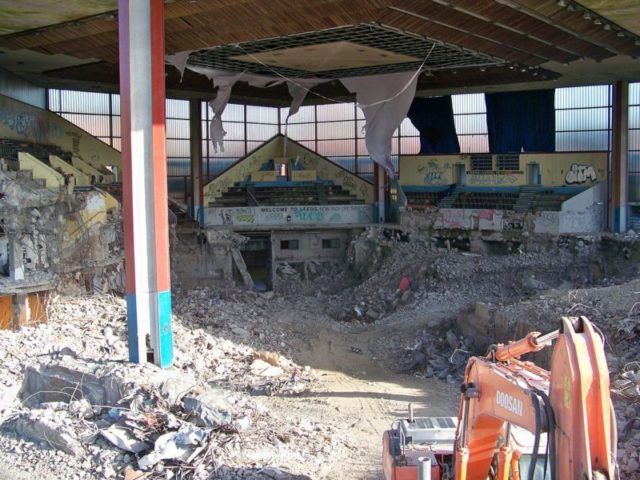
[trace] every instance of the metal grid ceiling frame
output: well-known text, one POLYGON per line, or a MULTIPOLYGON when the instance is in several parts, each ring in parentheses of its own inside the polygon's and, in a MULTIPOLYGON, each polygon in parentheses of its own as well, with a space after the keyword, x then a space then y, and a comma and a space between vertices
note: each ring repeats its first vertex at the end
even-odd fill
POLYGON ((397 30, 375 24, 362 24, 355 26, 343 27, 282 37, 216 47, 195 52, 190 55, 188 65, 197 66, 229 71, 246 71, 256 74, 271 75, 275 74, 286 77, 331 79, 399 72, 418 69, 426 57, 425 68, 429 70, 437 70, 503 64, 503 60, 422 37, 403 33, 397 30), (284 49, 329 43, 340 41, 346 41, 399 54, 420 58, 420 61, 312 72, 279 66, 268 66, 258 63, 240 61, 231 57, 284 49))

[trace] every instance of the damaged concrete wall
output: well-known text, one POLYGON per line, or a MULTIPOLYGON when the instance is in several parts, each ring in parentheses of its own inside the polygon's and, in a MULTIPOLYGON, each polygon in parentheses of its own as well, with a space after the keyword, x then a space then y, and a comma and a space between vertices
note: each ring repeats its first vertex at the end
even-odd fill
POLYGON ((563 202, 560 211, 546 211, 519 213, 511 210, 436 208, 421 210, 406 210, 401 212, 400 225, 403 229, 429 232, 441 235, 449 232, 455 235, 462 233, 466 236, 475 231, 493 235, 492 240, 501 240, 506 236, 513 240, 533 234, 544 235, 559 235, 571 233, 594 233, 604 231, 605 225, 606 183, 597 183, 592 187, 563 202))
POLYGON ((45 291, 57 285, 61 290, 82 291, 102 291, 121 290, 123 285, 122 258, 122 230, 119 205, 110 195, 97 189, 69 193, 66 189, 48 189, 18 172, 0 171, 0 220, 2 244, 7 246, 2 258, 3 274, 0 278, 0 292, 14 292, 27 285, 32 289, 39 285, 45 291))
POLYGON ((195 288, 204 285, 211 285, 217 282, 229 282, 233 280, 233 271, 231 249, 237 247, 240 236, 230 232, 205 231, 202 235, 197 235, 195 231, 188 232, 178 232, 171 239, 171 262, 172 284, 185 288, 195 288))

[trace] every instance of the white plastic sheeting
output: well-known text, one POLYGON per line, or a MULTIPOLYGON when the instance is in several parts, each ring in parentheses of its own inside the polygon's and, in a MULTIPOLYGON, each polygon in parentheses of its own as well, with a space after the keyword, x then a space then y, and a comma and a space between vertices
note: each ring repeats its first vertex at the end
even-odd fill
MULTIPOLYGON (((384 168, 392 179, 395 175, 394 168, 391 159, 391 140, 395 131, 406 116, 415 94, 419 70, 415 72, 406 72, 372 76, 366 76, 341 79, 346 88, 357 96, 357 101, 365 117, 365 140, 371 159, 384 168)), ((185 68, 204 75, 212 81, 214 87, 218 88, 216 98, 209 103, 213 111, 213 116, 209 128, 214 151, 224 151, 224 137, 226 133, 223 127, 221 116, 230 98, 233 85, 240 80, 252 86, 262 88, 274 86, 286 82, 292 100, 286 121, 285 134, 289 119, 297 113, 308 92, 314 87, 328 80, 314 78, 306 79, 289 79, 282 76, 274 76, 258 75, 245 72, 236 73, 204 67, 186 65, 191 51, 186 51, 164 56, 166 62, 176 67, 180 72, 182 78, 185 68)))
POLYGON ((365 117, 365 142, 370 156, 373 161, 382 166, 392 179, 395 175, 394 168, 391 158, 392 147, 391 142, 393 134, 407 114, 415 95, 418 76, 416 71, 381 75, 356 77, 340 80, 349 91, 356 94, 357 102, 365 117))
POLYGON ((180 83, 182 81, 189 56, 193 50, 186 50, 188 51, 179 52, 175 54, 169 55, 165 55, 165 62, 175 67, 180 73, 180 83))
POLYGON ((315 79, 298 79, 294 81, 289 81, 283 77, 258 75, 245 72, 235 73, 201 67, 186 66, 191 70, 206 76, 213 82, 214 87, 219 87, 215 100, 209 102, 213 110, 213 116, 210 126, 210 135, 215 152, 224 151, 224 145, 223 140, 226 133, 223 128, 221 116, 230 98, 232 88, 235 83, 240 80, 247 83, 251 86, 261 88, 267 88, 287 82, 288 89, 292 97, 292 101, 287 121, 298 111, 309 89, 327 80, 315 79))

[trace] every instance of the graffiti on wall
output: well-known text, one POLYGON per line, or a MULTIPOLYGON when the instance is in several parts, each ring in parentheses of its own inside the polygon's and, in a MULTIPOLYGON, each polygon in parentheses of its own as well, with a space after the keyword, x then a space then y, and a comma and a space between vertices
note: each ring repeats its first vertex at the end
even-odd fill
POLYGON ((335 224, 354 224, 371 223, 373 219, 372 207, 368 205, 339 205, 337 206, 293 206, 271 207, 243 207, 221 208, 210 207, 205 210, 205 224, 210 226, 217 225, 232 225, 236 226, 253 225, 316 224, 322 223, 335 224))
POLYGON ((423 175, 423 183, 426 185, 443 185, 447 183, 446 178, 445 171, 449 169, 450 167, 449 163, 441 164, 431 158, 426 165, 420 165, 417 169, 419 174, 423 175))
POLYGON ((488 186, 511 185, 516 184, 518 180, 518 175, 494 173, 495 172, 487 173, 481 173, 467 172, 466 180, 468 185, 484 185, 488 186))
POLYGON ((568 184, 581 184, 589 181, 593 182, 597 181, 597 175, 595 169, 592 165, 583 165, 574 163, 571 166, 565 177, 565 182, 568 184))
POLYGON ((64 134, 64 130, 61 125, 53 125, 45 120, 42 116, 33 113, 22 111, 18 111, 11 108, 0 108, 0 123, 4 125, 18 134, 34 142, 41 142, 55 138, 61 138, 64 134))

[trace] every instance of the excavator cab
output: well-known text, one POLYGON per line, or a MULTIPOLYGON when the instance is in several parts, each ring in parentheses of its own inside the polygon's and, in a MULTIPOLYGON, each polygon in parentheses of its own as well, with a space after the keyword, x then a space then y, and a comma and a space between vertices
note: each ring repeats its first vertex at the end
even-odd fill
POLYGON ((491 479, 514 480, 615 479, 616 424, 609 391, 609 378, 604 351, 604 341, 587 318, 563 317, 559 329, 544 335, 534 332, 515 342, 494 347, 486 357, 471 357, 467 363, 457 418, 412 418, 398 420, 383 436, 383 464, 385 480, 424 480, 428 479, 483 480, 491 479), (542 369, 531 362, 520 360, 523 355, 548 347, 555 341, 550 370, 542 369))

